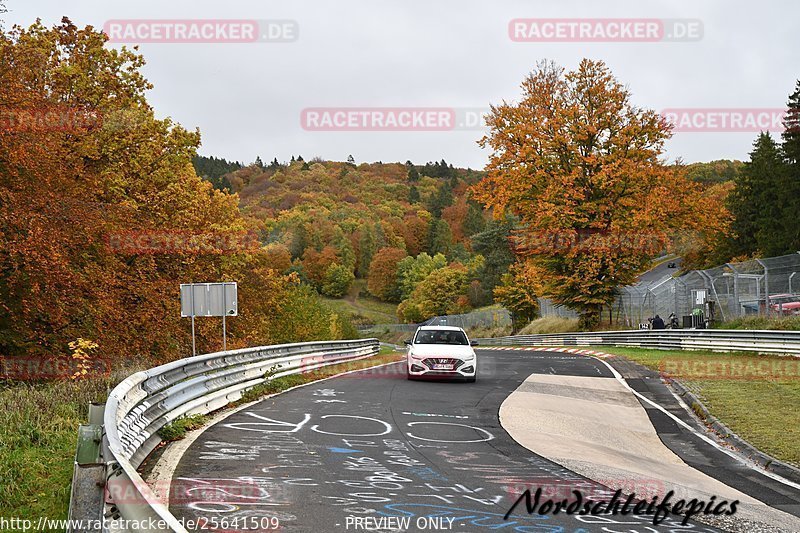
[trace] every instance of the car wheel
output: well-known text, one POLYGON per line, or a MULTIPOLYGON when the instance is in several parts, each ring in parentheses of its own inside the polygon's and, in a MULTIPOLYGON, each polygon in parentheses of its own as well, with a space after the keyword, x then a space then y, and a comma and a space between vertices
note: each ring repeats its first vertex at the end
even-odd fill
POLYGON ((471 377, 467 377, 466 380, 467 383, 475 383, 476 381, 477 376, 473 376, 471 377))

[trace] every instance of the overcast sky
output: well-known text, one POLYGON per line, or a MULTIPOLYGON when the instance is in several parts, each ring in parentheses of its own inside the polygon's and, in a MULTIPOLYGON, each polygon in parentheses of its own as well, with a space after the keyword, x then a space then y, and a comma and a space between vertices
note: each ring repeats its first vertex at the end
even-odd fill
MULTIPOLYGON (((636 104, 658 110, 680 108, 782 108, 800 75, 800 2, 754 2, 723 0, 538 1, 402 0, 296 0, 280 2, 273 0, 139 0, 132 2, 102 0, 5 0, 10 13, 5 15, 6 25, 32 23, 38 16, 49 25, 68 15, 76 24, 103 27, 108 20, 145 19, 242 19, 294 21, 300 33, 295 41, 282 43, 157 43, 140 45, 147 62, 144 73, 155 86, 148 98, 160 116, 170 116, 188 128, 200 127, 204 141, 200 153, 248 162, 255 158, 288 160, 292 154, 343 161, 351 153, 357 161, 424 161, 444 159, 458 166, 482 168, 489 155, 474 142, 482 135, 479 129, 434 132, 308 131, 301 126, 302 109, 318 107, 419 107, 483 109, 491 103, 518 98, 520 82, 540 59, 552 59, 571 70, 584 57, 604 60, 632 92, 636 104), (509 21, 520 18, 555 18, 696 19, 702 22, 702 38, 683 42, 516 42, 509 37, 509 21)), ((724 158, 746 159, 756 133, 712 132, 677 132, 668 146, 668 157, 693 162, 724 158)))

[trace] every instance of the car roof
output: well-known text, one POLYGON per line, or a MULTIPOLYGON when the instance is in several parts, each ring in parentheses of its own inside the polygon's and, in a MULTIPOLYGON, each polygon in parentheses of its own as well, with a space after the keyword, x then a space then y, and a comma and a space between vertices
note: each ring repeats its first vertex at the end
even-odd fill
POLYGON ((422 326, 418 328, 418 330, 433 331, 463 331, 463 329, 459 327, 451 326, 422 326))

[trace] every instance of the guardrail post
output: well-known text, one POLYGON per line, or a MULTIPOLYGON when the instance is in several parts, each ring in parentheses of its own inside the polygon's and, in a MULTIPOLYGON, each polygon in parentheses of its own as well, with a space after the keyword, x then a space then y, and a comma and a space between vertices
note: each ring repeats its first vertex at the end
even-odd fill
POLYGON ((92 424, 102 426, 104 422, 103 422, 105 406, 105 403, 90 403, 89 408, 89 413, 88 418, 89 424, 92 424))
POLYGON ((737 269, 730 263, 726 263, 725 267, 726 266, 730 268, 733 272, 734 284, 734 295, 735 315, 733 318, 741 317, 744 313, 742 311, 739 294, 739 273, 737 269))
POLYGON ((103 515, 104 503, 105 467, 102 455, 103 427, 102 423, 104 404, 93 404, 89 405, 89 424, 79 426, 77 446, 74 464, 68 517, 70 521, 67 533, 79 533, 72 524, 82 523, 99 523, 103 515))
POLYGON ((763 261, 759 259, 755 259, 761 266, 764 272, 765 292, 765 299, 766 317, 772 317, 771 307, 770 296, 768 267, 763 261))

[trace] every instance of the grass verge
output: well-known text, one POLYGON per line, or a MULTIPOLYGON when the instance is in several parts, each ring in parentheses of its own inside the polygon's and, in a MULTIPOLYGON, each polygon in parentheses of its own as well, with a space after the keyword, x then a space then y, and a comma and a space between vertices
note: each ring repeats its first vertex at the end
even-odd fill
POLYGON ((518 334, 538 334, 557 333, 576 332, 580 331, 579 322, 578 318, 570 318, 553 316, 539 318, 534 320, 522 329, 518 334))
POLYGON ((67 516, 73 464, 77 441, 77 427, 87 421, 89 402, 104 402, 110 390, 120 381, 141 368, 129 367, 115 371, 111 376, 96 377, 78 381, 48 382, 31 384, 4 382, 0 389, 0 516, 35 520, 41 516, 64 520, 67 516))
POLYGON ((749 353, 719 353, 703 351, 668 351, 613 347, 600 347, 600 351, 621 356, 658 371, 664 371, 679 380, 700 399, 712 415, 755 447, 783 461, 800 466, 800 412, 796 407, 800 401, 800 359, 774 355, 760 355, 749 353))
POLYGON ((490 327, 479 327, 467 328, 467 332, 470 338, 474 339, 477 338, 494 338, 512 335, 511 325, 506 326, 490 327))
POLYGON ((734 329, 757 330, 777 330, 800 331, 800 316, 775 317, 757 316, 752 316, 748 317, 743 317, 717 325, 718 329, 734 329))
POLYGON ((366 281, 358 279, 354 282, 349 293, 342 298, 321 297, 321 298, 330 308, 348 318, 355 324, 392 324, 397 322, 397 305, 385 302, 366 294, 366 281))
POLYGON ((198 414, 179 418, 161 428, 158 432, 160 437, 167 442, 183 439, 188 431, 199 429, 208 422, 208 417, 204 415, 198 414))

